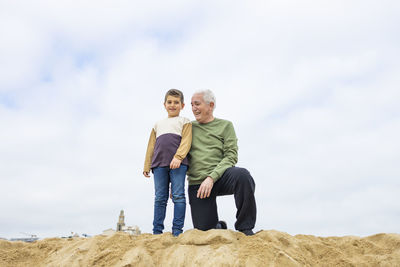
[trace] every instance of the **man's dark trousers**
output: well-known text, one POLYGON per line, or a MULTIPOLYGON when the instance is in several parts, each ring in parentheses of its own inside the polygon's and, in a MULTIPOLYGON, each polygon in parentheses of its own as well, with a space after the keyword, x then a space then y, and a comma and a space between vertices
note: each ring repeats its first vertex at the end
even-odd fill
POLYGON ((237 167, 232 167, 227 169, 224 173, 214 184, 210 196, 202 199, 197 198, 197 192, 200 186, 201 185, 190 185, 188 188, 189 201, 191 208, 192 219, 194 228, 201 230, 207 230, 215 228, 218 222, 218 217, 216 197, 226 195, 234 195, 237 210, 236 217, 235 229, 240 231, 253 229, 256 221, 256 204, 254 194, 255 188, 255 184, 254 180, 250 174, 246 169, 237 167))

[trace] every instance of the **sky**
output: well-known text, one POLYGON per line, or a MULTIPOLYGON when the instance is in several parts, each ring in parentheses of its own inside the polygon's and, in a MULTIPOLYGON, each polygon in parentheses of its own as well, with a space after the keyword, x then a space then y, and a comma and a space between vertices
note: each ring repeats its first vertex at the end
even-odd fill
MULTIPOLYGON (((124 210, 126 225, 138 225, 142 232, 152 233, 154 183, 142 175, 145 152, 151 129, 156 121, 167 116, 163 103, 165 92, 172 87, 184 91, 186 106, 180 114, 194 121, 189 98, 199 89, 211 89, 217 98, 214 116, 232 121, 238 137, 239 153, 238 166, 247 168, 256 181, 257 220, 255 231, 272 229, 292 234, 307 234, 323 236, 365 236, 381 233, 400 233, 400 63, 399 2, 394 0, 372 1, 368 0, 304 1, 289 0, 207 1, 128 1, 0 0, 0 238, 25 237, 33 233, 41 238, 67 236, 72 233, 96 235, 107 229, 116 227, 120 210, 124 210)), ((219 217, 233 230, 236 212, 233 195, 218 198, 219 217)), ((164 231, 171 231, 173 204, 169 201, 164 231)), ((193 229, 188 203, 184 230, 193 229)))

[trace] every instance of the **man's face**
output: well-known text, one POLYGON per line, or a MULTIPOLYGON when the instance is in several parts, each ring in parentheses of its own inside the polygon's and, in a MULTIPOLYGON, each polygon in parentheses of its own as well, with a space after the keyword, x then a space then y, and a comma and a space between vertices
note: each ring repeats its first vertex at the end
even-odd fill
POLYGON ((214 103, 207 104, 204 100, 203 98, 203 94, 194 94, 191 100, 192 110, 196 120, 200 123, 206 123, 210 122, 213 118, 213 107, 214 103))

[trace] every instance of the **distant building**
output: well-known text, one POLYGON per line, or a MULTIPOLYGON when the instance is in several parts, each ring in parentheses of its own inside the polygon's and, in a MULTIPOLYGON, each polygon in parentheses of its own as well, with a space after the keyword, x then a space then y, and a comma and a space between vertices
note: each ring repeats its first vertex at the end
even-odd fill
POLYGON ((38 240, 40 238, 35 237, 31 237, 29 238, 11 238, 10 241, 18 241, 29 242, 33 242, 38 240))
POLYGON ((104 230, 102 234, 105 235, 109 236, 114 234, 116 232, 120 231, 128 233, 132 235, 140 235, 141 233, 141 232, 138 226, 126 226, 124 220, 125 218, 123 209, 122 211, 121 209, 118 221, 116 230, 115 230, 111 228, 104 230))
POLYGON ((102 234, 108 236, 109 236, 113 235, 116 231, 111 228, 104 230, 102 234))
POLYGON ((132 235, 140 235, 141 233, 141 232, 138 226, 125 226, 127 227, 123 227, 122 230, 124 232, 128 233, 132 235))
POLYGON ((124 212, 122 209, 120 212, 119 219, 117 225, 116 231, 122 231, 122 228, 125 226, 124 217, 125 219, 124 212))
POLYGON ((37 235, 31 234, 29 234, 21 232, 23 234, 28 235, 31 237, 23 238, 11 238, 10 241, 16 241, 31 242, 37 241, 39 238, 38 239, 37 235))

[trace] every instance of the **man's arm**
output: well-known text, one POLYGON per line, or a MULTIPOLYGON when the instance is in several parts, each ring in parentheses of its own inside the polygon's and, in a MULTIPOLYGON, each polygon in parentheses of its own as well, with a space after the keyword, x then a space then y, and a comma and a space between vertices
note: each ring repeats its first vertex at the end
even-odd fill
POLYGON ((223 174, 227 168, 232 167, 237 163, 238 158, 238 154, 237 139, 233 126, 230 121, 227 126, 224 130, 224 134, 223 141, 224 139, 223 148, 224 155, 222 159, 212 172, 201 184, 197 192, 197 198, 204 198, 209 197, 214 184, 223 174))
POLYGON ((223 158, 214 169, 210 175, 209 175, 213 180, 215 182, 222 176, 226 169, 235 166, 238 160, 238 152, 237 139, 235 131, 232 123, 228 121, 228 123, 224 130, 223 143, 223 158))

